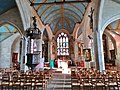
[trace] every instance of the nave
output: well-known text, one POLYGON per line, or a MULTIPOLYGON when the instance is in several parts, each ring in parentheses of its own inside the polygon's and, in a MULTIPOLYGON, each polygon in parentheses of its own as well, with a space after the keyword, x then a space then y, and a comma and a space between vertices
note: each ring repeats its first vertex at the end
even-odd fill
POLYGON ((103 71, 102 73, 98 70, 92 68, 86 69, 88 68, 75 67, 71 67, 67 69, 69 70, 60 69, 56 68, 52 69, 47 69, 49 68, 44 69, 44 71, 37 71, 39 72, 34 71, 20 72, 16 70, 10 69, 1 69, 0 72, 0 90, 120 90, 120 71, 116 70, 105 70, 103 74, 103 71))

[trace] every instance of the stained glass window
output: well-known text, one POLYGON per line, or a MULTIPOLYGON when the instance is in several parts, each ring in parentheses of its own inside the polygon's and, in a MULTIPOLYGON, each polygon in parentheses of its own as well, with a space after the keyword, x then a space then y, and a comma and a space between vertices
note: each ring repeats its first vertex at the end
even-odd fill
POLYGON ((63 56, 68 55, 69 55, 69 45, 68 38, 67 34, 66 34, 62 32, 62 33, 59 34, 57 38, 57 55, 65 55, 63 56))

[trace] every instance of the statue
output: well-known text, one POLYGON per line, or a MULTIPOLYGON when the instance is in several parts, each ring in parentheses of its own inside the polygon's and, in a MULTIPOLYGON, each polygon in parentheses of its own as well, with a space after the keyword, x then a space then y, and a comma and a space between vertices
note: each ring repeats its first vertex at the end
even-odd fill
POLYGON ((94 8, 93 10, 91 6, 91 10, 90 13, 92 14, 87 16, 90 18, 90 30, 91 28, 93 33, 93 16, 94 8))

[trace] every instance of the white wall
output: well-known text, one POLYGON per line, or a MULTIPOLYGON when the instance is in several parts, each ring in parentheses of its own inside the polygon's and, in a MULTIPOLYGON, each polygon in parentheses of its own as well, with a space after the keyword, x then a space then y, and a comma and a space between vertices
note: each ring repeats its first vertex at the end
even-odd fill
MULTIPOLYGON (((0 53, 0 68, 10 68, 11 63, 12 65, 11 60, 12 59, 11 52, 11 48, 14 41, 14 40, 21 34, 17 33, 13 35, 8 38, 0 43, 0 50, 1 48, 0 53)), ((18 48, 19 47, 18 44, 16 48, 18 48)), ((18 49, 16 49, 16 50, 17 50, 18 49)), ((18 52, 19 52, 19 51, 18 50, 18 52)))

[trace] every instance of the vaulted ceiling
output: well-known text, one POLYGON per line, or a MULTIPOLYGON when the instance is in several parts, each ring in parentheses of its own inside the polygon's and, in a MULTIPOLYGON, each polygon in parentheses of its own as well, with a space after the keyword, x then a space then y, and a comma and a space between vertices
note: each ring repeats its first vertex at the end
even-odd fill
POLYGON ((0 0, 0 15, 9 10, 12 8, 14 8, 16 5, 15 0, 0 0))
POLYGON ((120 35, 120 19, 117 20, 109 24, 109 25, 105 28, 115 33, 120 35))
POLYGON ((9 24, 2 24, 4 25, 0 26, 0 42, 1 42, 14 34, 18 32, 18 30, 16 28, 9 24))
MULTIPOLYGON (((17 32, 17 29, 11 25, 9 24, 2 24, 4 25, 0 25, 0 42, 2 42, 4 40, 17 32)), ((15 7, 16 7, 16 5, 15 0, 0 0, 0 15, 15 7)))
MULTIPOLYGON (((50 24, 50 26, 53 32, 56 33, 56 31, 60 30, 61 29, 65 29, 69 31, 71 34, 73 31, 73 29, 75 25, 75 23, 79 22, 79 24, 82 20, 84 16, 86 9, 88 5, 91 0, 28 0, 30 1, 32 6, 34 7, 44 24, 50 24)), ((12 8, 16 7, 16 5, 15 0, 0 0, 0 15, 12 8)), ((117 3, 120 3, 120 0, 111 0, 117 3)))
POLYGON ((91 0, 30 0, 31 4, 31 6, 33 6, 37 12, 40 18, 44 24, 49 24, 54 34, 59 30, 61 29, 65 29, 69 31, 69 33, 72 33, 75 25, 75 23, 79 22, 80 24, 83 18, 88 5, 90 1, 91 0))
POLYGON ((120 0, 111 0, 113 1, 120 4, 120 0))

